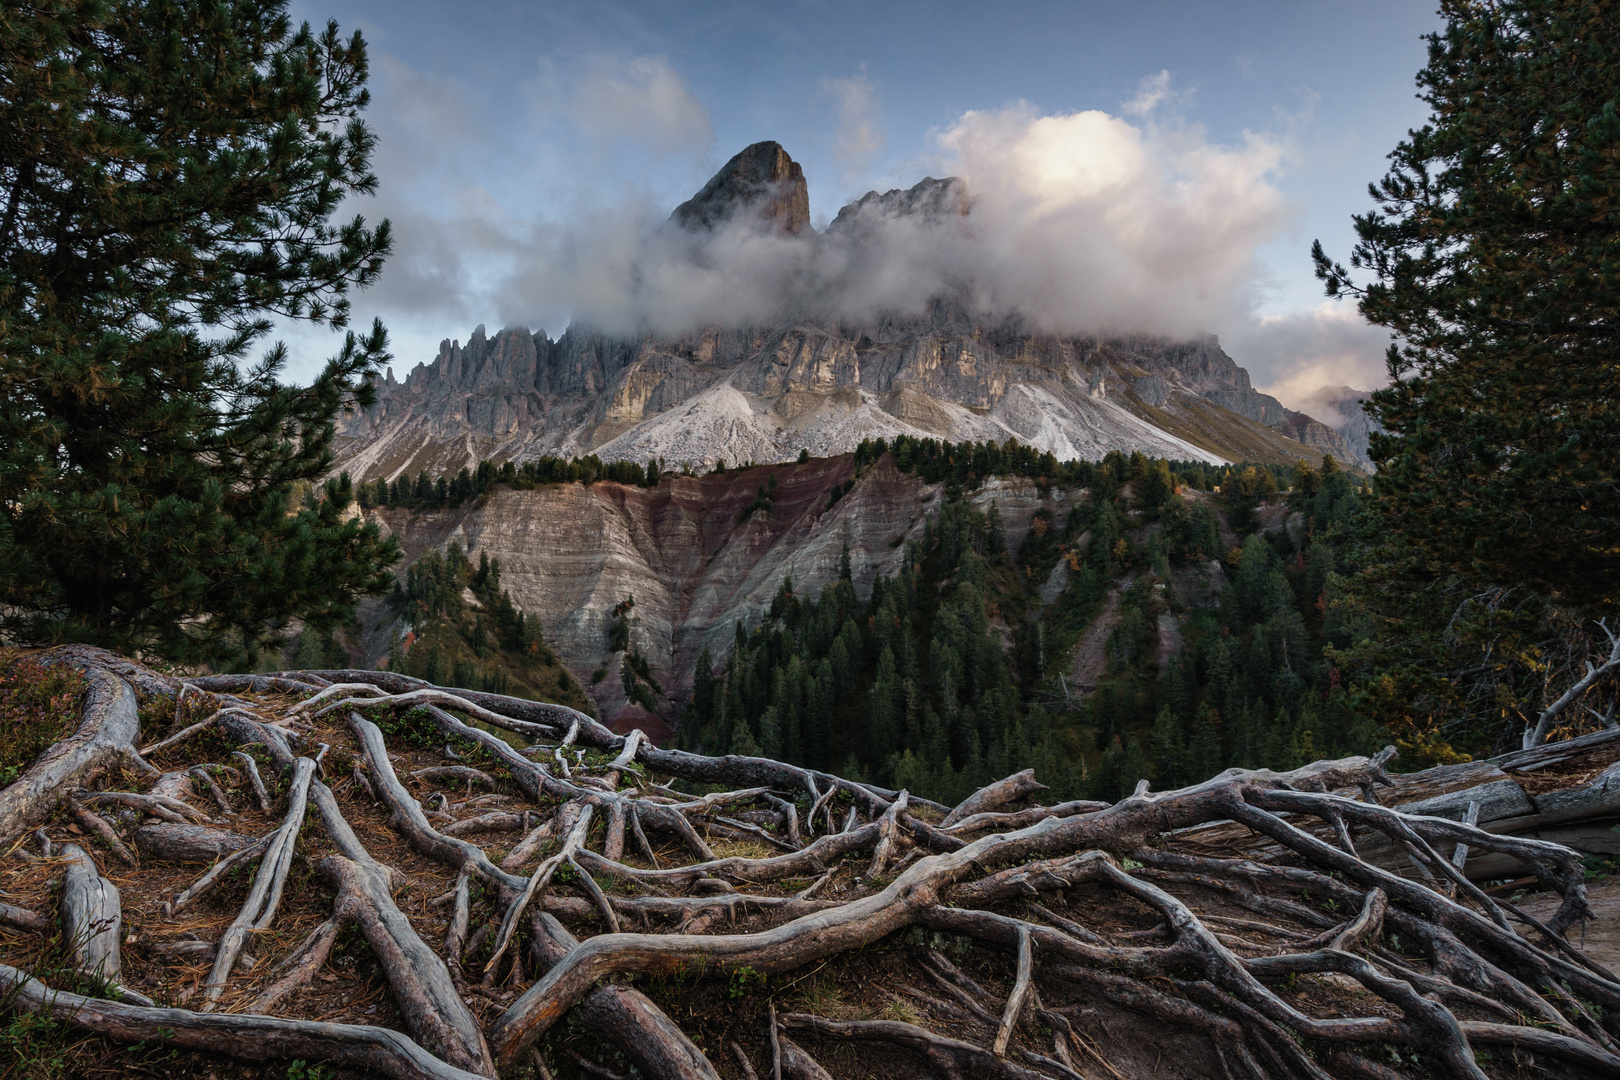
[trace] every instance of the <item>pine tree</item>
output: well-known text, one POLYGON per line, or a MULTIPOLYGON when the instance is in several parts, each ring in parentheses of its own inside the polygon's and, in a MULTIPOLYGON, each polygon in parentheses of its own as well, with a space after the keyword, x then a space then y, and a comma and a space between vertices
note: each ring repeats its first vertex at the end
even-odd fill
POLYGON ((1372 191, 1378 207, 1356 218, 1351 266, 1373 275, 1363 286, 1315 245, 1316 268, 1330 295, 1356 295, 1363 315, 1397 336, 1387 355, 1392 386, 1373 395, 1368 407, 1389 434, 1372 436, 1370 454, 1379 466, 1376 507, 1420 571, 1534 590, 1589 615, 1613 610, 1620 595, 1620 420, 1613 390, 1620 380, 1620 117, 1619 6, 1604 0, 1443 0, 1444 29, 1429 37, 1429 59, 1417 80, 1432 115, 1391 153, 1392 169, 1372 191))
POLYGON ((1200 707, 1194 720, 1188 754, 1189 761, 1187 783, 1197 783, 1206 780, 1222 771, 1224 767, 1219 733, 1209 706, 1205 704, 1200 707))
POLYGON ((274 627, 296 618, 323 629, 347 619, 358 596, 383 592, 398 546, 343 512, 347 498, 327 490, 301 510, 290 502, 294 484, 316 482, 331 466, 334 416, 373 399, 369 376, 387 353, 383 327, 348 337, 309 387, 282 382, 287 353, 279 344, 248 362, 278 316, 346 327, 349 288, 373 282, 391 243, 388 225, 332 221, 342 199, 376 189, 368 163, 374 139, 358 116, 368 102, 365 42, 290 24, 283 0, 65 2, 8 7, 0 27, 0 485, 0 636, 33 643, 79 640, 194 662, 236 663, 281 640, 274 627))
POLYGON ((1153 778, 1161 789, 1178 787, 1186 782, 1183 758, 1185 754, 1185 729, 1180 715, 1167 705, 1159 711, 1150 734, 1150 749, 1153 778))

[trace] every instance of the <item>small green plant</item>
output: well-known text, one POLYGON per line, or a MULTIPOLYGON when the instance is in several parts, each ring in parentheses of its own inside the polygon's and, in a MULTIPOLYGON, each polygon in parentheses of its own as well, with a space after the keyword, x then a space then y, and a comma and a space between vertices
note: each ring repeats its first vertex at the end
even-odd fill
POLYGON ((315 1064, 310 1064, 301 1059, 293 1061, 288 1067, 286 1074, 287 1080, 324 1080, 329 1075, 322 1066, 315 1064))
POLYGON ((767 975, 749 966, 743 966, 732 970, 728 984, 728 996, 733 999, 745 996, 757 989, 763 988, 767 979, 767 975))

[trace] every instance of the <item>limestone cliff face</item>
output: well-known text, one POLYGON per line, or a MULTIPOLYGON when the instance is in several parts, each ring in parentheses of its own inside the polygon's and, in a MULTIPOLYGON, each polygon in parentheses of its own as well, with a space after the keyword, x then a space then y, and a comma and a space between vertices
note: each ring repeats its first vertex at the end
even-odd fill
MULTIPOLYGON (((626 706, 616 656, 608 650, 608 626, 615 605, 633 596, 629 642, 645 656, 675 706, 686 699, 698 656, 706 644, 719 664, 728 651, 738 622, 754 626, 786 577, 799 595, 814 595, 837 577, 842 549, 848 544, 856 590, 864 599, 876 575, 898 572, 906 540, 920 537, 925 517, 938 503, 941 491, 895 469, 887 457, 868 470, 848 493, 829 508, 829 493, 855 475, 851 456, 697 477, 666 476, 654 489, 612 483, 552 485, 525 492, 500 488, 482 505, 416 515, 397 508, 365 511, 402 541, 407 565, 429 546, 442 548, 453 540, 501 561, 502 581, 519 609, 540 620, 549 643, 610 719, 626 706), (778 477, 770 511, 739 523, 741 512, 773 472, 778 477), (605 663, 609 674, 593 686, 590 676, 605 663)), ((1026 534, 1040 497, 1029 481, 996 479, 974 494, 976 505, 998 504, 1014 545, 1026 534)), ((1050 494, 1061 504, 1073 495, 1061 491, 1050 494)))
MULTIPOLYGON (((346 421, 337 464, 362 479, 454 470, 481 460, 595 453, 606 460, 662 458, 670 464, 791 460, 803 448, 820 457, 848 452, 863 439, 907 433, 959 441, 1015 438, 1064 458, 1096 459, 1115 449, 1180 459, 1290 461, 1332 453, 1352 463, 1354 454, 1331 429, 1252 389, 1248 375, 1210 335, 1185 342, 1141 336, 1106 340, 1039 333, 1016 314, 990 316, 972 310, 962 297, 941 296, 919 312, 885 314, 854 324, 815 311, 813 300, 787 302, 769 325, 704 328, 681 336, 613 336, 576 324, 558 339, 512 327, 491 336, 480 326, 465 343, 444 341, 433 364, 418 364, 401 384, 389 371, 374 407, 346 421)), ((739 221, 859 252, 863 238, 903 217, 915 228, 942 228, 972 213, 971 198, 958 178, 927 179, 909 189, 869 193, 842 210, 821 239, 810 228, 803 170, 773 141, 744 149, 671 216, 669 228, 700 231, 739 221)))
POLYGON ((1320 387, 1306 402, 1306 407, 1332 420, 1335 432, 1343 439, 1352 459, 1365 469, 1371 470, 1375 467, 1368 455, 1370 434, 1384 430, 1377 420, 1364 410, 1363 405, 1371 395, 1369 391, 1357 390, 1347 386, 1320 387))
POLYGON ((670 220, 687 229, 708 228, 743 213, 785 234, 796 235, 809 228, 809 209, 807 187, 801 166, 792 160, 779 142, 767 141, 748 146, 724 165, 696 196, 676 208, 670 220))

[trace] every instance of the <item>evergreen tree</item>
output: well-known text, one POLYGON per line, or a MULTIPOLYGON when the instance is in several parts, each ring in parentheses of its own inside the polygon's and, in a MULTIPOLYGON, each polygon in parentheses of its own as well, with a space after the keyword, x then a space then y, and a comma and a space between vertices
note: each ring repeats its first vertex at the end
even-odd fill
POLYGON ((1370 454, 1379 466, 1376 508, 1409 552, 1415 572, 1527 587, 1585 613, 1612 612, 1620 596, 1620 413, 1615 402, 1620 338, 1620 81, 1620 6, 1601 0, 1443 0, 1444 29, 1429 37, 1429 60, 1417 79, 1432 116, 1391 153, 1392 169, 1372 191, 1377 209, 1357 217, 1351 265, 1373 275, 1363 286, 1315 245, 1312 254, 1330 295, 1356 295, 1363 315, 1397 335, 1387 357, 1392 386, 1374 394, 1367 407, 1389 433, 1372 436, 1370 454))
MULTIPOLYGON (((1620 599, 1620 414, 1615 402, 1620 338, 1620 71, 1612 44, 1620 38, 1620 9, 1602 0, 1448 0, 1418 81, 1431 118, 1394 149, 1391 170, 1372 192, 1377 206, 1354 220, 1358 238, 1347 269, 1315 246, 1316 268, 1330 295, 1353 295, 1366 318, 1393 331, 1387 362, 1392 383, 1367 405, 1389 434, 1373 436, 1370 453, 1379 466, 1373 520, 1359 530, 1356 559, 1362 568, 1337 595, 1334 620, 1356 707, 1390 729, 1406 763, 1448 761, 1454 748, 1488 754, 1530 726, 1601 647, 1592 620, 1613 614, 1620 599)), ((1326 474, 1315 510, 1331 511, 1326 474)), ((1590 699, 1571 703, 1566 718, 1581 718, 1590 699)), ((1613 695, 1612 675, 1590 693, 1613 695)))
POLYGON ((0 486, 0 636, 37 643, 78 640, 195 663, 238 663, 279 640, 275 627, 295 618, 324 629, 348 618, 358 596, 385 591, 398 545, 343 512, 348 497, 329 488, 300 510, 290 496, 330 469, 335 416, 374 397, 368 377, 388 354, 381 324, 362 337, 350 333, 319 377, 307 387, 282 382, 287 353, 279 344, 247 362, 278 316, 343 328, 349 319, 348 289, 373 282, 391 245, 388 225, 332 221, 342 199, 376 189, 368 163, 374 139, 361 120, 368 70, 364 41, 289 23, 284 0, 101 0, 9 6, 0 27, 0 486))
POLYGON ((1221 750, 1220 737, 1210 708, 1207 704, 1200 707, 1192 725, 1192 734, 1188 751, 1188 783, 1196 783, 1206 780, 1222 771, 1224 767, 1221 750))

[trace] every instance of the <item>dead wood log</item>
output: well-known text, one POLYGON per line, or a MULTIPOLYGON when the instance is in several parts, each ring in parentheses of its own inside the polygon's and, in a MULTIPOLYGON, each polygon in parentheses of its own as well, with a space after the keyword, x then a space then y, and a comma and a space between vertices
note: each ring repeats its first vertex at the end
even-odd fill
POLYGON ((256 762, 252 756, 240 750, 233 752, 232 756, 241 760, 254 790, 261 811, 268 812, 271 808, 272 802, 257 766, 256 762))
POLYGON ((36 933, 45 933, 48 928, 48 922, 42 915, 27 909, 0 902, 0 923, 14 928, 36 933))
POLYGON ((496 1072, 479 1026, 457 992, 445 962, 424 943, 391 898, 389 871, 375 862, 358 862, 342 856, 327 856, 317 866, 338 888, 333 918, 357 923, 385 972, 407 1028, 423 1045, 457 1068, 491 1078, 496 1072))
POLYGON ((291 969, 262 991, 243 1010, 252 1013, 267 1013, 289 995, 312 980, 318 970, 325 964, 343 923, 336 917, 327 920, 315 928, 291 955, 274 970, 291 969))
POLYGON ((198 765, 187 770, 192 777, 203 782, 222 814, 228 816, 232 814, 233 810, 227 797, 213 777, 210 770, 218 766, 209 765, 198 765))
POLYGON ((506 812, 493 812, 472 818, 460 820, 447 825, 441 830, 445 836, 460 836, 474 833, 512 831, 523 828, 525 815, 506 812))
POLYGON ((255 844, 255 838, 205 826, 186 823, 157 822, 143 825, 135 830, 133 837, 136 846, 151 857, 165 861, 185 863, 209 863, 255 844))
POLYGON ((406 791, 393 770, 380 729, 354 712, 348 718, 350 726, 358 738, 374 778, 378 797, 391 812, 390 826, 404 835, 413 848, 423 854, 458 870, 464 865, 469 865, 484 878, 515 897, 527 886, 527 879, 513 875, 497 867, 478 846, 462 839, 444 835, 430 824, 417 801, 406 791))
POLYGON ((497 963, 508 947, 527 905, 537 894, 541 894, 559 867, 566 863, 573 865, 574 854, 582 847, 591 822, 593 808, 587 805, 582 810, 577 821, 566 838, 561 850, 541 863, 516 899, 508 905, 490 958, 486 966, 485 981, 487 985, 492 979, 497 963))
POLYGON ((165 918, 172 918, 198 899, 210 888, 217 884, 228 871, 243 862, 262 853, 274 838, 275 833, 271 833, 239 849, 214 865, 211 869, 171 901, 163 904, 162 909, 165 918))
POLYGON ((1108 809, 1109 803, 1086 800, 1077 800, 1049 807, 1039 806, 1016 812, 983 812, 964 817, 949 826, 941 824, 940 831, 950 835, 955 835, 988 829, 1013 830, 1024 828, 1048 817, 1064 817, 1108 809))
POLYGON ((1034 769, 1027 769, 979 789, 951 810, 940 823, 940 829, 946 829, 973 815, 991 811, 1039 791, 1046 790, 1046 786, 1034 780, 1034 769))
POLYGON ((880 821, 880 836, 866 874, 867 879, 874 879, 881 875, 894 854, 900 816, 905 813, 910 793, 902 791, 897 798, 885 811, 880 821))
POLYGON ((100 816, 81 805, 73 807, 74 818, 101 838, 118 858, 127 865, 134 866, 138 864, 136 856, 122 841, 109 823, 100 816))
MULTIPOLYGON (((557 813, 533 829, 508 854, 500 864, 501 869, 511 872, 515 871, 536 854, 547 839, 560 832, 564 834, 572 828, 572 818, 564 819, 561 807, 557 813)), ((577 804, 570 803, 563 806, 574 806, 577 812, 577 804)))
POLYGON ((484 771, 466 766, 434 766, 415 770, 410 775, 415 779, 436 782, 464 783, 470 786, 475 783, 492 788, 497 786, 494 778, 484 771))
POLYGON ((620 861, 623 854, 627 813, 626 803, 616 800, 609 808, 608 821, 603 843, 603 857, 610 861, 620 861))
POLYGON ((210 823, 207 816, 183 801, 163 794, 146 794, 131 792, 106 791, 78 793, 75 797, 76 801, 84 804, 111 803, 130 807, 171 822, 183 822, 188 820, 200 824, 210 823))
MULTIPOLYGON (((703 1052, 651 1000, 633 987, 617 983, 599 987, 581 1000, 572 1013, 576 1023, 622 1049, 642 1075, 677 1080, 720 1080, 703 1052)), ((534 967, 543 973, 580 943, 554 917, 543 913, 531 919, 534 967)))
POLYGON ((1015 984, 1006 1004, 992 1047, 992 1052, 998 1057, 1004 1057, 1012 1033, 1031 988, 1033 973, 1033 950, 1031 936, 1027 928, 1021 928, 1018 937, 1017 968, 1015 984))
POLYGON ((781 1074, 784 1080, 832 1080, 832 1078, 809 1053, 785 1036, 778 1036, 781 1060, 781 1074))

